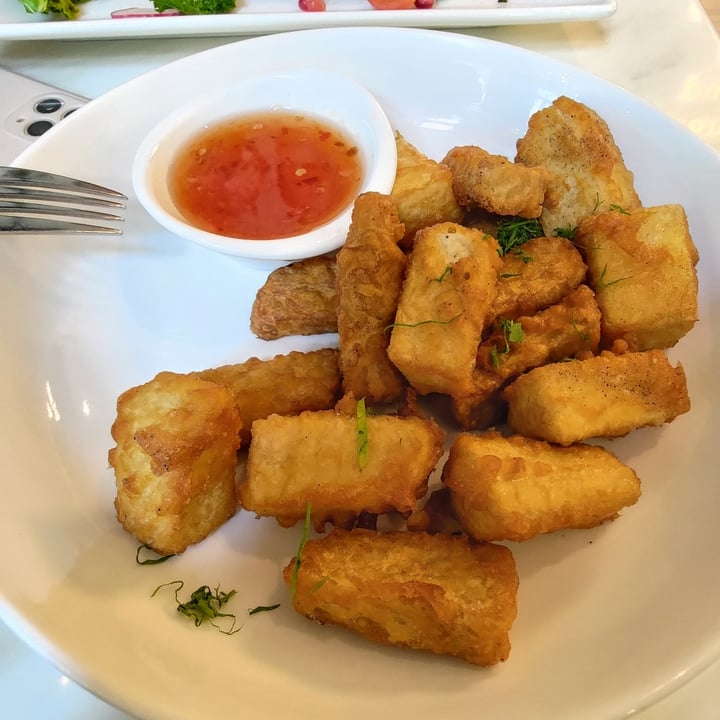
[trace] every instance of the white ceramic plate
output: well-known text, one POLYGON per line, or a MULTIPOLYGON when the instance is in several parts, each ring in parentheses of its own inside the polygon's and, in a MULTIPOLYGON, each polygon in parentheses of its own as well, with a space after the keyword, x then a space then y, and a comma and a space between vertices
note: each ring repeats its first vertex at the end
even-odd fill
POLYGON ((436 159, 456 144, 478 143, 492 152, 512 155, 530 114, 564 92, 592 106, 609 122, 646 204, 683 203, 700 253, 700 323, 670 354, 685 365, 694 409, 665 428, 641 430, 611 445, 643 478, 644 496, 616 522, 597 529, 548 535, 514 548, 521 577, 519 615, 512 631, 513 650, 507 663, 486 671, 449 659, 376 646, 339 629, 317 627, 293 612, 279 572, 296 549, 300 533, 242 512, 206 541, 161 566, 135 565, 136 542, 119 528, 113 513, 114 483, 106 459, 117 394, 165 369, 185 371, 331 343, 334 336, 259 342, 247 330, 250 304, 265 275, 231 258, 170 238, 131 199, 124 237, 115 238, 0 238, 0 338, 0 488, 0 580, 2 617, 34 647, 100 696, 143 717, 182 720, 343 716, 347 720, 467 717, 596 720, 621 717, 662 697, 720 655, 720 565, 717 561, 720 447, 716 437, 720 402, 718 325, 720 260, 715 239, 720 166, 717 156, 681 127, 617 88, 573 69, 516 48, 459 35, 420 30, 351 28, 276 35, 227 45, 156 70, 92 102, 42 138, 19 159, 22 165, 81 176, 129 192, 132 152, 156 121, 193 93, 232 83, 234 77, 289 67, 331 67, 368 85, 406 139, 436 159), (187 591, 204 584, 239 591, 232 604, 245 626, 231 637, 191 624, 176 613, 171 593, 150 598, 157 584, 182 578, 187 591), (277 611, 246 617, 245 608, 281 601, 277 611))
POLYGON ((19 0, 4 0, 0 9, 0 39, 82 39, 184 36, 250 35, 300 29, 346 26, 392 26, 450 28, 596 20, 611 15, 616 10, 616 0, 497 0, 439 0, 432 10, 376 11, 364 0, 327 0, 327 12, 301 12, 295 0, 238 0, 238 9, 228 15, 149 18, 136 18, 129 20, 112 20, 109 15, 112 11, 135 6, 151 6, 151 0, 92 0, 83 6, 78 21, 53 21, 45 16, 34 16, 26 14, 19 0))

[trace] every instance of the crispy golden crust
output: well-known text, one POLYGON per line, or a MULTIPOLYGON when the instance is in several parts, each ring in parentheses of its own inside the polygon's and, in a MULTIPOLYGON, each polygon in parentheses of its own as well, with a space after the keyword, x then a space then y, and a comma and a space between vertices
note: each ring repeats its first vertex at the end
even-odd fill
POLYGON ((495 375, 501 383, 531 368, 572 357, 582 352, 596 353, 599 345, 601 314, 593 292, 587 285, 580 285, 563 298, 560 302, 532 315, 517 317, 514 322, 520 325, 523 335, 521 341, 513 342, 507 337, 508 332, 500 320, 488 338, 478 347, 477 370, 495 375))
POLYGON ((624 340, 631 347, 641 350, 671 347, 692 328, 698 319, 698 284, 695 266, 698 261, 698 253, 691 238, 685 211, 680 205, 666 205, 637 210, 630 214, 610 211, 588 217, 580 223, 575 240, 584 252, 589 271, 589 281, 595 289, 603 315, 603 333, 605 344, 609 346, 616 340, 624 340))
POLYGON ((606 353, 583 360, 550 364, 530 371, 516 379, 503 392, 509 404, 508 420, 514 432, 564 445, 596 437, 618 437, 643 426, 659 426, 690 410, 685 374, 681 365, 672 367, 662 349, 618 355, 606 353))
POLYGON ((335 624, 356 632, 374 642, 454 656, 474 664, 487 666, 506 660, 510 651, 509 632, 517 613, 518 576, 511 551, 503 546, 484 543, 472 544, 463 538, 414 532, 381 533, 364 530, 345 531, 336 530, 327 537, 308 540, 302 552, 300 566, 295 570, 295 558, 285 567, 284 578, 291 587, 295 576, 296 581, 293 605, 299 613, 318 622, 335 624))
POLYGON ((334 256, 324 255, 292 263, 272 271, 258 292, 252 306, 250 320, 251 331, 258 337, 269 340, 292 335, 306 335, 337 332, 337 306, 336 261, 334 256))
POLYGON ((400 220, 405 225, 405 233, 400 243, 403 248, 411 248, 414 236, 418 230, 431 225, 447 221, 457 222, 462 219, 463 213, 456 201, 452 187, 452 176, 448 167, 427 157, 410 144, 401 134, 396 132, 396 143, 398 155, 396 177, 391 196, 397 207, 400 220))
POLYGON ((229 389, 235 400, 243 425, 242 436, 244 444, 249 442, 252 423, 256 418, 264 418, 271 414, 293 415, 306 410, 319 410, 332 408, 341 394, 341 386, 337 360, 337 350, 332 347, 304 353, 295 351, 266 360, 252 358, 242 363, 223 366, 192 373, 194 376, 220 384, 229 389))
POLYGON ((505 156, 491 154, 478 146, 456 146, 449 151, 442 162, 450 168, 453 179, 453 191, 460 206, 468 210, 479 208, 498 215, 537 218, 541 215, 545 193, 545 188, 551 177, 545 169, 513 163, 505 156))
POLYGON ((580 444, 562 447, 520 436, 504 437, 495 431, 480 435, 462 434, 454 442, 443 470, 443 481, 450 491, 453 507, 461 524, 470 536, 478 540, 502 540, 523 541, 540 534, 564 529, 593 527, 616 516, 621 509, 635 503, 640 498, 640 482, 635 472, 603 447, 580 444))
POLYGON ((507 326, 499 319, 493 331, 478 349, 473 392, 454 402, 454 411, 456 419, 464 429, 488 427, 486 406, 508 381, 528 370, 545 364, 596 352, 599 346, 601 316, 593 291, 585 285, 580 285, 556 304, 531 316, 520 316, 514 320, 522 330, 522 339, 514 343, 510 338, 507 326))
POLYGON ((456 397, 472 392, 472 378, 477 350, 488 312, 496 293, 497 275, 501 263, 495 239, 479 231, 448 223, 418 231, 410 259, 388 350, 390 358, 419 393, 442 393, 456 397))
POLYGON ((128 532, 160 554, 180 554, 190 545, 203 539, 236 512, 235 471, 241 424, 232 395, 222 386, 190 376, 163 372, 147 383, 127 390, 118 398, 116 419, 112 427, 112 436, 117 444, 109 452, 109 462, 115 473, 117 491, 115 505, 118 520, 128 532))
POLYGON ((403 235, 404 226, 400 223, 395 205, 389 197, 376 193, 365 193, 357 198, 353 209, 352 220, 345 243, 337 255, 339 365, 342 376, 343 391, 372 402, 386 402, 400 398, 405 386, 404 379, 389 359, 387 353, 389 334, 386 330, 394 319, 406 265, 406 257, 397 244, 403 235))
POLYGON ((490 310, 487 325, 491 325, 497 317, 512 319, 522 315, 529 315, 559 302, 585 279, 586 266, 582 256, 573 243, 563 237, 542 237, 532 239, 523 244, 521 255, 511 252, 503 256, 497 284, 497 293, 490 310))
POLYGON ((416 507, 417 500, 426 493, 428 478, 444 451, 444 435, 436 423, 421 418, 367 415, 367 463, 361 468, 357 418, 333 411, 303 413, 292 417, 271 416, 253 424, 245 481, 240 488, 239 495, 243 507, 259 516, 274 516, 283 525, 288 526, 305 517, 307 503, 311 502, 313 523, 320 529, 327 520, 342 525, 350 524, 361 512, 378 513, 394 511, 409 515, 416 507))
POLYGON ((598 209, 606 210, 614 204, 630 212, 642 206, 634 187, 633 174, 625 166, 621 151, 616 144, 607 123, 589 107, 562 95, 548 107, 533 114, 529 120, 527 133, 517 141, 516 162, 529 166, 541 166, 551 171, 553 178, 547 187, 541 221, 546 234, 551 235, 559 228, 575 228, 580 220, 598 209))

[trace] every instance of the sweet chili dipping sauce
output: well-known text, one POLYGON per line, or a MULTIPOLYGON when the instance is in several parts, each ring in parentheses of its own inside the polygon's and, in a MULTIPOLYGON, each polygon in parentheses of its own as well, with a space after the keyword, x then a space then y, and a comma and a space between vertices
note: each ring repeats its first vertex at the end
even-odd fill
POLYGON ((269 112, 259 115, 238 117, 207 128, 196 136, 180 153, 170 169, 169 182, 170 193, 178 209, 189 222, 202 229, 226 236, 260 240, 284 238, 309 231, 330 220, 351 203, 359 191, 363 170, 358 149, 337 129, 308 117, 282 112, 269 112))

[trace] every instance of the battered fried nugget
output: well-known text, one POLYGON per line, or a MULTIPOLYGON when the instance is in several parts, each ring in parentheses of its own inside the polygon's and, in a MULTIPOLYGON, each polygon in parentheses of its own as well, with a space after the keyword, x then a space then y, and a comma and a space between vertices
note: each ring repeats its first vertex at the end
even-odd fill
POLYGON ((178 554, 206 537, 236 512, 235 478, 236 460, 242 422, 231 393, 222 386, 194 377, 163 371, 147 383, 128 390, 118 397, 116 418, 111 433, 117 445, 109 451, 109 462, 115 472, 117 492, 115 502, 116 515, 123 527, 141 542, 160 554, 178 554))
POLYGON ((330 623, 344 627, 375 642, 458 657, 470 663, 487 666, 506 660, 510 651, 509 633, 517 613, 518 576, 513 555, 507 547, 486 543, 472 544, 465 538, 419 532, 397 532, 381 533, 357 529, 351 532, 336 530, 327 537, 309 540, 303 547, 299 566, 295 557, 284 569, 284 581, 294 589, 292 603, 297 612, 321 624, 330 623))
POLYGON ((635 472, 603 447, 581 444, 559 447, 546 442, 518 436, 505 437, 494 431, 480 435, 460 434, 454 442, 443 470, 443 481, 450 491, 453 507, 462 526, 470 536, 478 540, 500 540, 523 541, 540 534, 565 529, 593 527, 617 515, 621 509, 635 503, 640 497, 640 481, 635 472))
POLYGON ((241 506, 259 516, 274 516, 282 526, 291 526, 305 517, 307 502, 311 503, 313 523, 320 530, 328 520, 339 525, 351 525, 360 513, 382 513, 392 511, 410 514, 426 491, 428 478, 444 451, 444 434, 435 422, 417 417, 400 417, 385 415, 368 415, 366 419, 366 450, 359 447, 361 426, 356 417, 333 411, 320 411, 285 417, 274 415, 253 423, 246 478, 239 491, 241 506))
POLYGON ((251 358, 243 363, 227 365, 200 371, 191 375, 223 385, 232 393, 242 420, 241 436, 245 445, 250 439, 250 430, 254 420, 272 414, 293 415, 305 410, 319 410, 332 408, 341 394, 341 384, 337 361, 337 349, 327 348, 314 351, 302 352, 295 351, 266 360, 251 358))
POLYGON ((615 437, 624 435, 637 428, 664 424, 690 409, 685 373, 680 363, 673 368, 662 349, 618 355, 607 353, 584 360, 550 364, 532 370, 513 381, 502 393, 509 402, 508 420, 514 431, 520 434, 564 445, 596 437, 615 437))
POLYGON ((621 153, 606 122, 594 111, 585 105, 562 95, 548 107, 531 115, 525 136, 518 140, 515 162, 532 167, 544 167, 552 172, 553 177, 546 190, 543 211, 540 220, 547 235, 555 235, 557 229, 575 228, 581 219, 599 209, 607 211, 613 204, 630 212, 641 207, 640 200, 635 190, 633 173, 626 167, 621 153))
POLYGON ((412 247, 414 235, 419 229, 443 222, 458 222, 462 219, 463 211, 458 205, 454 196, 450 169, 426 156, 409 143, 400 133, 396 131, 397 162, 396 179, 390 195, 397 206, 400 220, 405 226, 404 236, 400 243, 401 247, 408 249, 412 247))
POLYGON ((594 354, 599 347, 601 314, 593 292, 587 285, 580 285, 559 303, 530 316, 522 316, 513 321, 499 320, 494 331, 478 348, 476 369, 474 374, 475 392, 454 402, 455 417, 463 428, 468 429, 483 426, 487 415, 485 406, 508 380, 517 376, 530 369, 582 354, 594 354))
POLYGON ((690 235, 686 213, 680 205, 666 205, 636 210, 630 214, 610 211, 587 217, 580 224, 574 241, 583 249, 588 267, 590 282, 594 288, 602 311, 604 341, 609 347, 616 340, 623 340, 631 347, 640 350, 671 347, 693 327, 698 318, 698 282, 695 267, 700 257, 690 235))
POLYGON ((346 240, 337 257, 339 364, 344 392, 372 402, 385 402, 395 400, 402 395, 406 383, 387 355, 389 336, 385 329, 393 322, 401 290, 407 259, 396 243, 403 237, 404 226, 400 223, 395 205, 389 197, 378 193, 364 193, 356 199, 346 240))
POLYGON ((252 306, 250 320, 251 331, 258 337, 267 340, 293 335, 307 335, 337 332, 338 303, 336 281, 336 261, 333 255, 323 255, 291 263, 272 271, 258 292, 252 306))
POLYGON ((522 315, 529 315, 559 302, 584 280, 587 268, 580 252, 569 240, 561 237, 551 236, 530 239, 522 245, 520 253, 510 252, 503 256, 497 284, 497 293, 491 307, 486 325, 491 326, 498 317, 513 319, 522 315))
POLYGON ((451 169, 453 181, 453 191, 459 205, 468 211, 478 207, 490 212, 505 216, 518 216, 526 218, 539 218, 542 212, 546 186, 551 178, 551 174, 543 168, 513 163, 505 156, 491 154, 478 146, 456 146, 449 151, 442 162, 451 169))
POLYGON ((498 272, 501 264, 496 240, 480 231, 445 222, 419 231, 415 239, 388 349, 389 357, 419 394, 441 393, 456 397, 471 393, 473 389, 472 376, 475 365, 477 350, 487 315, 495 296, 498 272))

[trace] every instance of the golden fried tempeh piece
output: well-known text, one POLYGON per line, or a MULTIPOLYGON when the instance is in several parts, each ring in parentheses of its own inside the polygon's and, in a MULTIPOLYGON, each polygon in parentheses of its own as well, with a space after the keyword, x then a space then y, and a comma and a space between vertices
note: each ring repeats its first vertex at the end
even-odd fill
POLYGON ((478 207, 495 214, 506 216, 517 216, 527 218, 538 218, 542 212, 546 186, 552 175, 542 168, 513 163, 505 156, 491 154, 478 146, 456 146, 449 151, 442 162, 451 169, 453 180, 453 191, 460 207, 470 210, 478 207))
POLYGON ((478 427, 485 417, 485 405, 507 381, 530 369, 585 353, 593 354, 597 351, 600 340, 600 312, 592 290, 585 285, 580 285, 558 303, 531 316, 522 316, 513 321, 521 330, 522 336, 513 342, 511 325, 500 318, 494 331, 478 348, 477 364, 474 376, 475 389, 473 394, 454 402, 455 417, 464 429, 478 427))
POLYGON ((160 554, 180 554, 190 545, 203 539, 236 512, 235 474, 237 451, 239 447, 241 420, 230 392, 222 386, 195 377, 167 372, 162 372, 145 384, 126 390, 117 400, 117 418, 112 427, 112 435, 117 444, 108 452, 109 463, 114 468, 117 491, 115 506, 118 521, 141 542, 160 554))
POLYGON ((397 206, 400 220, 405 225, 405 234, 399 245, 405 248, 412 248, 414 234, 420 229, 435 224, 448 221, 457 222, 462 219, 463 212, 456 202, 452 187, 452 176, 449 168, 424 155, 408 142, 400 133, 396 131, 397 161, 396 179, 390 195, 397 206))
POLYGON ((295 351, 266 360, 251 358, 243 363, 227 365, 205 370, 191 374, 227 387, 233 395, 242 419, 243 427, 241 434, 244 444, 248 442, 253 421, 271 414, 292 415, 305 410, 320 410, 332 408, 339 397, 341 388, 336 349, 328 348, 307 352, 295 351))
POLYGON ((550 170, 554 176, 547 187, 541 221, 546 234, 551 236, 559 228, 564 229, 575 228, 581 219, 599 209, 606 210, 615 205, 631 212, 642 205, 634 187, 633 173, 625 166, 621 151, 615 142, 607 123, 594 111, 585 105, 562 95, 548 107, 531 115, 525 136, 518 140, 516 162, 529 166, 539 166, 550 170))
POLYGON ((530 239, 521 246, 521 253, 510 252, 503 256, 497 284, 497 294, 490 310, 487 325, 491 325, 497 317, 513 319, 521 315, 529 315, 559 302, 583 281, 587 269, 581 254, 569 240, 561 237, 543 237, 530 239))
POLYGON ((419 231, 415 239, 388 349, 390 358, 419 393, 443 393, 456 397, 472 392, 472 375, 475 365, 477 350, 489 309, 495 297, 498 271, 501 264, 496 240, 480 231, 445 222, 419 231))
POLYGON ((610 211, 587 217, 580 224, 574 241, 584 250, 589 272, 590 282, 594 288, 602 311, 604 341, 609 346, 616 340, 624 340, 632 349, 666 348, 672 346, 693 327, 698 318, 698 283, 695 269, 699 256, 691 237, 684 209, 677 204, 638 209, 630 214, 610 211))
POLYGON ((404 231, 404 226, 400 223, 395 205, 388 196, 377 193, 364 193, 356 199, 346 240, 337 257, 339 364, 344 392, 372 402, 387 402, 401 397, 406 383, 387 355, 389 336, 387 329, 394 319, 406 265, 406 257, 397 244, 404 231))
POLYGON ((420 532, 381 533, 357 529, 351 532, 336 529, 327 537, 309 540, 304 546, 298 567, 294 558, 284 569, 284 580, 294 589, 293 607, 303 615, 322 624, 335 624, 356 632, 374 642, 454 656, 474 664, 488 666, 506 660, 510 651, 509 632, 517 613, 518 576, 513 556, 507 547, 486 543, 471 544, 466 538, 420 532))
POLYGON ((583 444, 559 447, 543 441, 518 436, 504 437, 494 431, 480 435, 460 434, 451 448, 448 459, 443 469, 443 481, 450 490, 452 503, 460 523, 470 536, 478 540, 502 540, 523 541, 542 533, 573 528, 590 528, 616 516, 621 509, 634 503, 640 498, 640 482, 635 472, 607 450, 598 446, 583 444))
POLYGON ((272 271, 257 294, 252 307, 250 319, 251 330, 258 337, 269 340, 292 335, 306 335, 337 332, 337 306, 336 261, 334 256, 324 255, 295 262, 272 271))
POLYGON ((285 417, 274 415, 253 424, 245 481, 240 488, 239 495, 243 507, 259 516, 274 516, 282 526, 290 526, 305 517, 307 503, 311 502, 313 523, 320 529, 327 520, 341 525, 350 524, 362 512, 378 514, 391 511, 410 514, 426 491, 428 478, 443 453, 445 436, 436 423, 416 417, 400 417, 385 415, 367 415, 367 452, 359 450, 359 421, 353 416, 333 411, 320 411, 285 417))
POLYGON ((672 367, 662 349, 616 355, 604 352, 599 356, 577 361, 555 363, 534 369, 512 382, 503 392, 509 404, 508 422, 516 433, 564 445, 596 437, 615 437, 624 435, 637 428, 664 424, 690 409, 685 373, 681 365, 672 367))

